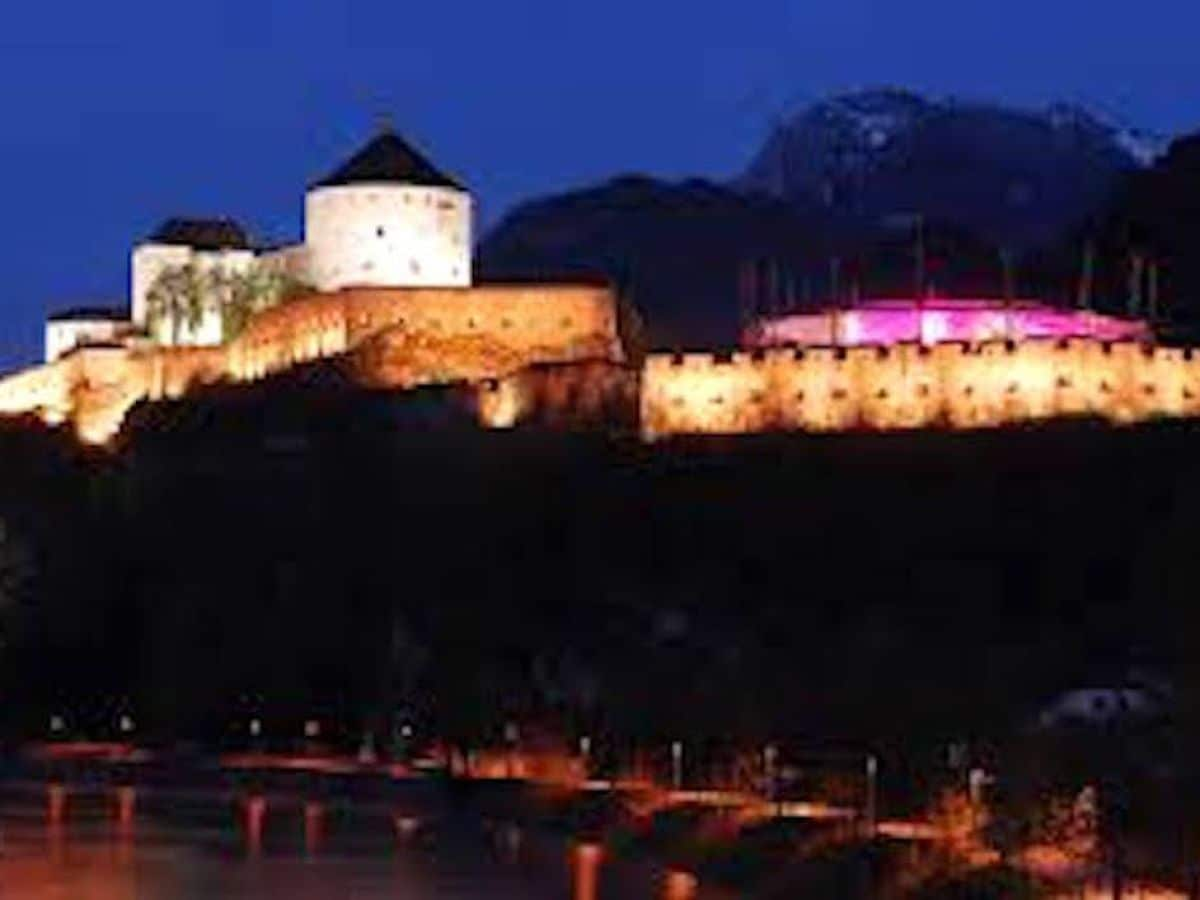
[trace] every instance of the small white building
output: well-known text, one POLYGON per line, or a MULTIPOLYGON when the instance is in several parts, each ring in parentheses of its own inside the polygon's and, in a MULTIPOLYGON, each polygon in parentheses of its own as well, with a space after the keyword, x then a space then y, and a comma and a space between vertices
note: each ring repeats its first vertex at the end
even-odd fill
POLYGON ((215 345, 224 341, 220 303, 213 297, 203 304, 199 323, 176 321, 170 315, 151 322, 148 296, 160 275, 169 269, 193 266, 199 278, 209 278, 215 271, 230 274, 246 271, 255 264, 256 255, 244 230, 234 221, 227 219, 202 219, 172 218, 163 223, 151 236, 134 247, 131 257, 131 306, 133 327, 149 335, 157 344, 215 345))
POLYGON ((50 363, 80 346, 111 346, 123 344, 135 331, 125 309, 109 308, 76 308, 53 314, 45 321, 44 350, 45 362, 50 363))

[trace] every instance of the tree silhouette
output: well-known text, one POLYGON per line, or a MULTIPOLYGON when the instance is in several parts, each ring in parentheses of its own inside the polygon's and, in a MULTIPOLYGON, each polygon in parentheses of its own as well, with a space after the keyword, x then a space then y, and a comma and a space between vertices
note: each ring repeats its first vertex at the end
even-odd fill
POLYGON ((194 263, 164 268, 147 293, 149 327, 152 333, 158 333, 165 322, 170 327, 170 343, 178 344, 183 326, 192 331, 199 328, 207 312, 217 310, 221 317, 222 340, 228 341, 240 334, 252 317, 263 310, 310 291, 308 285, 274 268, 257 262, 245 269, 231 270, 218 266, 202 272, 194 263))
POLYGON ((12 530, 4 519, 0 517, 0 652, 11 642, 13 632, 21 627, 23 605, 33 573, 33 560, 29 547, 12 530))
POLYGON ((156 278, 147 293, 147 324, 151 334, 160 334, 164 325, 169 331, 169 343, 178 345, 184 326, 193 331, 202 323, 209 292, 207 288, 209 279, 195 264, 190 262, 181 266, 166 267, 156 278))

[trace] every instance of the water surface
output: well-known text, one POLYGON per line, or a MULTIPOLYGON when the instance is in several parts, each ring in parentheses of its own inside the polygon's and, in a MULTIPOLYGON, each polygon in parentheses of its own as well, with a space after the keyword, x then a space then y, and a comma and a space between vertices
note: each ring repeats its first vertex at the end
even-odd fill
POLYGON ((184 900, 280 897, 288 900, 406 898, 456 898, 460 900, 636 900, 640 898, 711 897, 658 866, 612 859, 602 848, 508 822, 491 822, 462 810, 434 807, 397 809, 395 804, 283 796, 251 796, 219 791, 171 791, 129 787, 53 788, 42 785, 7 786, 0 794, 0 897, 27 900, 184 900))

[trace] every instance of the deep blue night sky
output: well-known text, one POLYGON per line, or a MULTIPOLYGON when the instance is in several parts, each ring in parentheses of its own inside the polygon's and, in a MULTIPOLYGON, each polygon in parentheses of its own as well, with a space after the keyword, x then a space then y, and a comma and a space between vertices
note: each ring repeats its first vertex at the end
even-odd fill
POLYGON ((775 114, 830 92, 884 84, 1037 106, 1058 99, 1086 102, 1135 125, 1167 133, 1200 129, 1200 4, 1193 0, 908 0, 749 0, 611 0, 599 4, 564 0, 421 0, 168 3, 158 0, 12 3, 0 37, 0 106, 6 113, 1 153, 7 229, 0 247, 6 309, 0 363, 5 369, 38 355, 43 313, 59 306, 124 300, 129 244, 169 214, 227 214, 269 240, 299 237, 303 186, 365 141, 380 114, 474 188, 485 223, 525 196, 571 187, 621 171, 722 176, 738 171, 762 140, 775 114))

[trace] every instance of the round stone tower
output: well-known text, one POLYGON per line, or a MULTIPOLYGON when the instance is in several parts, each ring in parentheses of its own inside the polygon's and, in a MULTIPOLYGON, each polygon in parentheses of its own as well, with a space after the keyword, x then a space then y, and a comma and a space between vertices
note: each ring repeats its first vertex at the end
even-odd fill
POLYGON ((309 278, 320 292, 348 287, 468 287, 471 283, 472 253, 472 201, 468 190, 435 167, 394 132, 382 132, 331 175, 309 187, 305 205, 305 236, 309 278))

